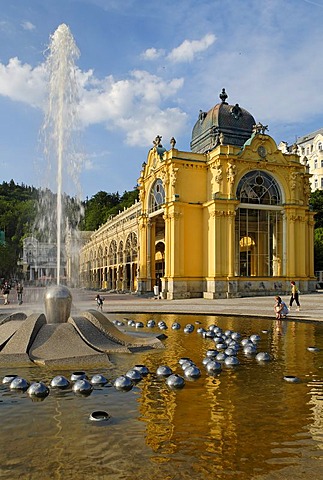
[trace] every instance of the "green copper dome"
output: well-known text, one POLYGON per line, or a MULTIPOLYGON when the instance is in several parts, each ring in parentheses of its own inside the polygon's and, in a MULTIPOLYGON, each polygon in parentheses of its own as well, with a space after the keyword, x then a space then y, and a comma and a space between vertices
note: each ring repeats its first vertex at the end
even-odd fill
POLYGON ((237 104, 233 105, 229 105, 226 101, 227 95, 223 87, 220 97, 222 101, 207 112, 200 111, 199 117, 193 128, 192 135, 192 139, 190 144, 192 152, 199 153, 204 153, 213 149, 219 144, 225 145, 242 146, 252 136, 253 127, 256 123, 254 117, 246 110, 242 108, 237 104))

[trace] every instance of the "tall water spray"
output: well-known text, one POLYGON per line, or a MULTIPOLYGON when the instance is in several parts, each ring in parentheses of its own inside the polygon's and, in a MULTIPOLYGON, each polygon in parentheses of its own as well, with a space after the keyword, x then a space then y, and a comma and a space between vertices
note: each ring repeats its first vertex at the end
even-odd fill
POLYGON ((42 129, 45 156, 48 164, 48 171, 46 184, 41 199, 40 206, 42 221, 37 224, 49 243, 54 243, 54 236, 56 232, 57 264, 57 284, 60 284, 61 272, 61 252, 63 220, 67 221, 62 208, 63 189, 68 188, 69 192, 78 188, 78 175, 80 171, 80 155, 76 152, 75 135, 78 130, 78 108, 79 102, 78 93, 76 61, 79 57, 80 53, 68 26, 62 23, 50 38, 45 66, 48 77, 48 96, 46 106, 45 117, 42 129), (57 192, 56 207, 56 213, 52 202, 53 195, 47 196, 52 191, 57 192))

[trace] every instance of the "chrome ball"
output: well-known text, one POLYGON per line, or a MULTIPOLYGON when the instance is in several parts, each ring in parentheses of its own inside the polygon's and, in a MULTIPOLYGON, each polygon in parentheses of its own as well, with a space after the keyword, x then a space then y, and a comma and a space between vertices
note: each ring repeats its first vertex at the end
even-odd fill
POLYGON ((144 326, 143 322, 139 321, 135 323, 135 328, 143 328, 144 326))
POLYGON ((184 328, 184 332, 187 333, 191 333, 193 332, 195 328, 194 325, 190 324, 187 324, 184 328))
POLYGON ((27 391, 27 393, 31 396, 39 397, 43 398, 48 396, 49 392, 49 389, 44 383, 40 382, 35 382, 30 385, 27 391))
POLYGON ((173 323, 171 328, 174 330, 178 330, 182 327, 181 326, 178 322, 175 322, 173 323))
POLYGON ((231 338, 236 341, 240 340, 241 336, 242 335, 238 332, 234 332, 231 334, 231 338))
POLYGON ((187 368, 188 368, 195 365, 195 363, 191 360, 187 360, 187 361, 181 364, 181 367, 184 372, 187 368))
POLYGON ((190 365, 192 366, 187 367, 184 371, 185 376, 190 378, 194 378, 195 379, 200 377, 201 375, 200 369, 196 366, 194 365, 190 365))
POLYGON ((271 361, 271 357, 269 353, 267 352, 259 352, 255 357, 257 361, 262 362, 266 362, 271 361))
POLYGON ((57 376, 56 376, 51 380, 50 385, 53 388, 66 389, 70 387, 70 382, 65 376, 59 375, 57 376))
POLYGON ((202 327, 200 327, 195 331, 199 334, 203 334, 207 331, 202 327))
POLYGON ((139 373, 143 376, 145 376, 149 374, 149 368, 144 365, 136 365, 132 368, 135 370, 139 371, 139 373))
POLYGON ((75 393, 83 394, 84 395, 88 395, 93 391, 93 387, 91 383, 86 379, 78 379, 74 384, 72 388, 75 393))
POLYGON ((206 356, 209 357, 216 357, 216 356, 218 353, 218 351, 214 349, 209 349, 208 351, 207 349, 206 356))
POLYGON ((142 380, 142 376, 139 370, 134 369, 129 369, 125 375, 127 377, 133 382, 136 383, 142 380))
POLYGON ((157 368, 156 374, 159 376, 169 376, 173 373, 171 368, 169 366, 163 365, 157 368))
POLYGON ((254 343, 255 343, 259 342, 261 338, 260 337, 259 335, 255 334, 254 334, 250 336, 250 340, 254 343))
POLYGON ((101 374, 97 374, 91 377, 90 383, 93 385, 100 385, 102 386, 108 383, 108 381, 105 376, 104 376, 101 374))
POLYGON ((240 364, 240 363, 237 357, 235 356, 228 356, 224 361, 225 365, 228 366, 236 366, 240 364))
POLYGON ((76 382, 74 381, 85 379, 87 379, 87 376, 85 372, 83 371, 75 371, 77 372, 73 372, 71 376, 71 381, 76 382))
POLYGON ((182 364, 188 361, 192 362, 192 360, 188 357, 181 357, 178 361, 178 362, 181 366, 182 364))
POLYGON ((319 352, 320 350, 320 348, 314 346, 311 346, 307 347, 307 350, 311 352, 319 352))
POLYGON ((23 378, 19 377, 15 377, 11 382, 10 384, 10 388, 11 390, 15 390, 26 391, 30 385, 28 381, 23 378))
POLYGON ((175 389, 180 389, 184 387, 185 386, 185 382, 184 378, 177 374, 172 374, 166 379, 166 383, 170 388, 175 389))
POLYGON ((225 349, 224 353, 228 356, 233 356, 237 354, 237 351, 233 348, 227 347, 229 348, 225 349))
POLYGON ((147 327, 150 328, 152 328, 156 326, 156 322, 153 320, 149 320, 147 323, 147 327))
POLYGON ((221 372, 222 368, 222 367, 221 363, 214 360, 210 360, 206 365, 206 369, 208 373, 212 374, 221 372))
POLYGON ((202 333, 203 338, 211 338, 211 339, 215 337, 215 333, 212 331, 208 330, 202 333))
POLYGON ((132 389, 133 387, 133 383, 130 378, 124 375, 122 375, 117 378, 116 378, 114 382, 114 386, 116 390, 124 391, 128 391, 132 389))
POLYGON ((293 383, 299 383, 300 381, 300 379, 299 378, 295 376, 288 375, 283 377, 286 382, 293 383))
POLYGON ((8 384, 12 382, 18 375, 14 374, 7 374, 4 378, 3 376, 2 384, 8 384))
POLYGON ((251 355, 255 355, 257 353, 257 349, 255 345, 248 345, 243 348, 243 351, 246 356, 251 355))
POLYGON ((224 362, 224 361, 227 357, 228 356, 224 353, 226 352, 220 352, 216 355, 215 360, 218 362, 224 362))

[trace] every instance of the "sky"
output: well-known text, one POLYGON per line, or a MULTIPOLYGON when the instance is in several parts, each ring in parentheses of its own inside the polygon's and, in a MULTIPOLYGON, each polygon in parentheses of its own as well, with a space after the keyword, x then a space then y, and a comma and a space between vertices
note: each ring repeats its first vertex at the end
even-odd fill
POLYGON ((278 143, 283 140, 293 145, 296 138, 323 127, 323 90, 322 86, 323 64, 323 0, 90 0, 0 0, 0 182, 13 180, 19 184, 41 187, 58 175, 52 170, 47 170, 41 133, 48 105, 48 75, 45 68, 51 37, 62 23, 68 26, 80 53, 75 63, 78 92, 77 113, 78 117, 76 153, 78 194, 84 199, 90 198, 100 191, 121 193, 135 188, 141 169, 156 136, 161 134, 163 147, 170 149, 169 138, 175 137, 178 150, 190 151, 191 134, 200 110, 207 111, 220 102, 219 95, 223 87, 227 91, 229 104, 238 104, 250 112, 258 122, 268 126, 268 133, 278 143))

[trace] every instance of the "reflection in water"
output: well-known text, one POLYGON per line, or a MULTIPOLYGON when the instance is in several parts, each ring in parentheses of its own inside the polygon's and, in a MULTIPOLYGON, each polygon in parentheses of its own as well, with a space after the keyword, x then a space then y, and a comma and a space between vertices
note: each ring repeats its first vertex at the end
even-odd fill
MULTIPOLYGON (((117 480, 126 479, 199 479, 211 478, 217 480, 320 478, 319 462, 323 447, 322 428, 323 381, 322 376, 323 326, 318 324, 283 321, 277 330, 277 321, 261 321, 230 317, 157 315, 133 315, 134 321, 139 319, 145 323, 151 318, 166 321, 168 327, 164 350, 111 356, 113 367, 104 371, 96 369, 87 372, 89 376, 98 373, 104 374, 110 382, 136 364, 145 364, 151 372, 129 392, 116 391, 111 385, 96 387, 90 397, 82 397, 71 392, 52 393, 42 402, 32 402, 28 395, 10 392, 7 386, 0 385, 0 397, 1 447, 0 452, 1 478, 5 480, 16 478, 37 480, 43 478, 80 480, 84 478, 117 480), (240 350, 238 356, 241 364, 237 367, 223 367, 222 372, 214 376, 208 375, 202 362, 207 350, 214 347, 214 341, 204 339, 195 331, 189 335, 183 332, 184 325, 198 321, 205 328, 216 322, 221 328, 239 331, 245 337, 255 332, 261 335, 258 351, 268 351, 273 358, 272 362, 260 363, 240 350), (183 376, 178 360, 182 357, 190 357, 201 370, 201 377, 193 381, 186 380, 184 389, 176 391, 170 390, 163 379, 156 376, 157 366, 167 365, 183 376), (102 426, 90 421, 89 416, 93 410, 106 410, 112 418, 102 426), (296 375, 302 380, 298 385, 283 381, 284 375, 296 375), (308 345, 315 345, 322 350, 315 353, 307 351, 308 345), (174 331, 169 327, 177 320, 183 328, 174 331)), ((55 375, 64 373, 67 377, 71 372, 58 372, 34 367, 13 372, 33 381, 42 380, 48 384, 55 375)), ((1 378, 10 372, 1 369, 1 378)), ((158 328, 146 331, 158 333, 158 328)))

